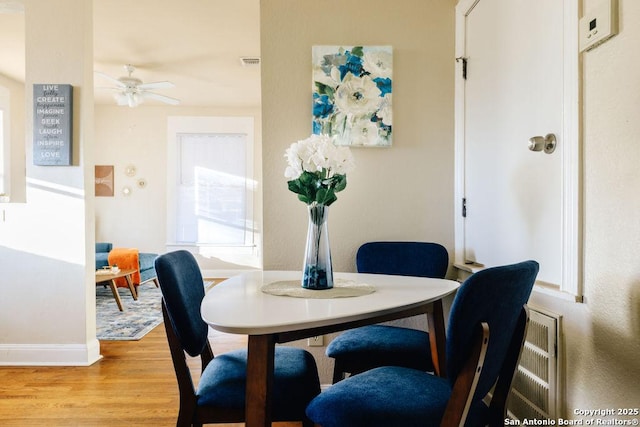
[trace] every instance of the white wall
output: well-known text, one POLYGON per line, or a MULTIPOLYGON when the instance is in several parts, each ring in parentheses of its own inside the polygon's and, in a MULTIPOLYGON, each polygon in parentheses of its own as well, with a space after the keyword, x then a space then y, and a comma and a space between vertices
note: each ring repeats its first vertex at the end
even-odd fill
MULTIPOLYGON (((393 148, 353 148, 357 169, 348 176, 348 185, 331 207, 329 228, 334 271, 355 271, 355 251, 362 243, 372 240, 424 240, 441 242, 453 255, 453 160, 454 0, 407 0, 399 2, 376 0, 366 2, 331 0, 318 2, 271 0, 261 3, 264 211, 264 268, 269 269, 301 269, 303 259, 307 220, 306 206, 288 191, 284 172, 285 166, 284 151, 293 142, 311 134, 311 49, 313 45, 392 45, 394 58, 393 106, 394 124, 393 148)), ((330 383, 332 365, 324 355, 324 348, 312 348, 318 361, 322 383, 330 383)))
MULTIPOLYGON (((95 116, 96 165, 114 165, 115 186, 114 197, 96 197, 96 241, 113 243, 117 247, 136 247, 142 252, 163 253, 176 248, 167 248, 166 223, 167 200, 166 196, 167 174, 167 121, 168 116, 245 116, 254 117, 255 128, 254 159, 254 170, 256 178, 260 182, 262 165, 261 160, 261 123, 259 107, 238 109, 159 106, 144 105, 134 108, 111 105, 97 105, 95 116), (124 170, 128 165, 134 165, 137 171, 134 177, 127 177, 124 170), (147 188, 141 189, 136 185, 139 178, 147 180, 147 188), (125 185, 133 190, 129 196, 123 196, 122 189, 125 185)), ((259 186, 254 202, 258 232, 257 240, 258 248, 254 256, 238 257, 227 254, 208 255, 196 254, 201 268, 215 275, 215 271, 245 269, 261 265, 260 247, 262 214, 262 194, 259 186)))
MULTIPOLYGON (((25 0, 26 59, 26 79, 24 97, 26 140, 24 144, 14 140, 18 152, 26 152, 26 203, 3 205, 4 217, 0 225, 0 300, 4 304, 0 314, 0 364, 90 364, 99 357, 99 346, 95 334, 95 283, 93 279, 93 265, 88 266, 86 261, 94 257, 87 251, 93 244, 93 209, 91 185, 92 175, 87 173, 92 160, 93 106, 91 93, 92 83, 92 4, 83 0, 62 0, 54 3, 25 0), (73 166, 34 166, 32 156, 32 89, 34 83, 66 83, 74 86, 73 135, 74 159, 73 166), (58 13, 62 7, 66 13, 58 13)), ((16 120, 22 115, 18 112, 16 120)))
MULTIPOLYGON (((584 298, 583 304, 561 302, 548 297, 533 295, 532 303, 563 314, 566 376, 566 416, 572 416, 573 409, 637 407, 640 400, 640 357, 640 265, 637 255, 640 244, 640 200, 636 195, 640 182, 640 120, 640 81, 637 70, 640 65, 640 56, 632 53, 640 50, 640 2, 633 0, 620 0, 620 34, 592 51, 582 54, 583 128, 584 298)), ((601 0, 588 0, 582 5, 585 11, 600 4, 601 0)))
POLYGON ((3 148, 8 158, 3 160, 8 160, 8 170, 3 173, 8 173, 9 181, 7 187, 3 191, 11 197, 11 201, 16 202, 24 202, 26 186, 25 181, 25 148, 24 144, 25 134, 25 95, 24 84, 4 76, 0 74, 0 86, 5 88, 9 104, 9 122, 8 126, 9 140, 4 143, 8 145, 3 148))

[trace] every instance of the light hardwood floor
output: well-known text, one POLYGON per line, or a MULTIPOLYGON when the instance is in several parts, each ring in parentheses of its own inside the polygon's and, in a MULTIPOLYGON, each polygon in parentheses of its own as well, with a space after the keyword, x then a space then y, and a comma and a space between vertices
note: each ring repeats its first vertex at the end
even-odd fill
MULTIPOLYGON (((96 426, 122 427, 143 426, 174 426, 179 404, 178 390, 163 325, 161 324, 139 341, 101 341, 101 352, 103 359, 89 367, 0 367, 0 425, 5 427, 40 426, 54 427, 63 426, 91 427, 96 426)), ((219 353, 246 346, 246 338, 220 333, 212 341, 214 352, 219 353)), ((279 427, 299 427, 299 423, 273 423, 279 427)), ((200 363, 193 359, 192 369, 198 373, 200 363)), ((217 426, 236 427, 245 424, 218 424, 217 426)))

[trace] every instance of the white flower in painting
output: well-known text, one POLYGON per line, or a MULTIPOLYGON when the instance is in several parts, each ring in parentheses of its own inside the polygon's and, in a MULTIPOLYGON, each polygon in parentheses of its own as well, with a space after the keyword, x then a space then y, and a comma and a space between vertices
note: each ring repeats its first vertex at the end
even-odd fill
POLYGON ((340 78, 340 72, 337 67, 332 67, 329 73, 325 73, 323 69, 319 68, 314 71, 313 79, 314 83, 314 91, 315 89, 315 83, 317 82, 332 88, 335 89, 341 83, 340 78))
POLYGON ((383 50, 373 49, 364 51, 363 63, 364 67, 373 77, 392 78, 392 53, 388 50, 383 50))
POLYGON ((367 75, 361 77, 357 77, 348 72, 342 83, 335 92, 335 104, 338 109, 344 112, 358 116, 371 115, 377 111, 381 100, 380 96, 381 92, 374 81, 367 75))
POLYGON ((379 144, 378 137, 378 129, 377 125, 368 118, 365 118, 358 120, 353 124, 351 132, 351 144, 355 146, 374 145, 379 144))
POLYGON ((336 67, 332 67, 330 74, 332 80, 336 82, 338 85, 341 80, 340 76, 340 72, 338 68, 336 67))
POLYGON ((388 92, 384 97, 381 102, 379 112, 378 110, 377 115, 382 121, 386 126, 392 126, 392 121, 393 117, 392 112, 392 94, 388 92))

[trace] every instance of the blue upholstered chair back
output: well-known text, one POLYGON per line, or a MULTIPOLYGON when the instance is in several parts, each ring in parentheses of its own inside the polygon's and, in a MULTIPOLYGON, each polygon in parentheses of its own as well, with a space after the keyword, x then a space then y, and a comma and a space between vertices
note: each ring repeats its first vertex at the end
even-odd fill
POLYGON ((184 350, 191 356, 197 356, 202 352, 207 342, 208 327, 201 317, 200 312, 200 306, 205 294, 203 279, 198 265, 193 255, 187 251, 181 250, 158 256, 155 261, 155 267, 159 281, 165 305, 174 330, 184 350))
POLYGON ((456 294, 450 313, 446 344, 447 360, 447 376, 452 385, 461 369, 470 351, 474 328, 481 322, 487 322, 489 326, 489 344, 485 361, 475 393, 474 401, 484 397, 497 379, 508 349, 512 335, 523 306, 527 303, 539 269, 538 263, 534 261, 526 261, 516 264, 485 269, 474 274, 463 283, 456 294))
POLYGON ((381 241, 383 242, 369 242, 362 245, 358 250, 356 256, 357 271, 361 273, 370 273, 439 278, 445 278, 448 266, 448 252, 441 244, 426 242, 381 241))
POLYGON ((95 244, 95 249, 96 253, 107 253, 111 251, 113 247, 112 243, 104 242, 98 242, 96 243, 95 244))

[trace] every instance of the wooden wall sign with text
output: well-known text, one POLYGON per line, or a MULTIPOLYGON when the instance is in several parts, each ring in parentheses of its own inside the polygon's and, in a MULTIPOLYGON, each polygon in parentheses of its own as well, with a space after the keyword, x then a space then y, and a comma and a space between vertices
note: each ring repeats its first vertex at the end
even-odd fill
POLYGON ((34 84, 34 124, 33 147, 33 159, 34 165, 50 165, 67 166, 72 164, 72 86, 68 84, 34 84))

